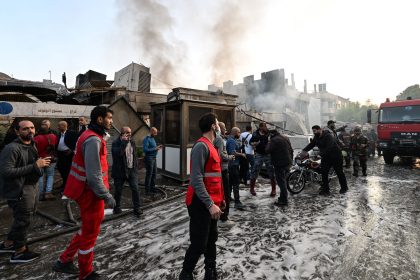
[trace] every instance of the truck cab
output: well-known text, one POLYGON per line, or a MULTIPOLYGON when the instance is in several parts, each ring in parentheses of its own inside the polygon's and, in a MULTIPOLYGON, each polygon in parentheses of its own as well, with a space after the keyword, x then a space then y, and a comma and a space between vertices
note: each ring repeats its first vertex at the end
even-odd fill
POLYGON ((395 156, 399 156, 403 160, 410 160, 416 157, 420 157, 420 99, 414 100, 408 99, 410 100, 397 101, 391 102, 388 100, 380 105, 378 113, 378 123, 377 128, 378 140, 377 145, 383 152, 384 159, 386 164, 392 164, 395 156))

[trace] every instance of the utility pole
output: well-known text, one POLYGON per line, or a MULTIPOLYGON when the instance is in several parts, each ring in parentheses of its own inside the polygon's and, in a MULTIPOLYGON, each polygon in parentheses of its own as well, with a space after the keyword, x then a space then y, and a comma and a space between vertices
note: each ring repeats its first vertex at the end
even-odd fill
POLYGON ((51 82, 51 70, 49 70, 49 79, 51 82))

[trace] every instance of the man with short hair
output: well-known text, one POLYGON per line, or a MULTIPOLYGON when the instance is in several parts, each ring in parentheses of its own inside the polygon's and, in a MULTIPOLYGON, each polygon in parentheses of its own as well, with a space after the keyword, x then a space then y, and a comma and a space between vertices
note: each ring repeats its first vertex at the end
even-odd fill
POLYGON ((254 159, 254 148, 250 143, 250 141, 252 137, 252 128, 251 124, 246 126, 246 131, 241 133, 240 138, 239 138, 242 144, 242 151, 246 156, 246 158, 241 158, 240 163, 240 177, 243 181, 246 186, 250 177, 250 167, 252 171, 252 169, 254 165, 255 160, 254 159))
POLYGON ((367 157, 368 153, 369 141, 367 137, 363 135, 360 127, 355 127, 354 130, 354 134, 351 138, 351 142, 350 145, 352 150, 353 160, 353 176, 358 177, 359 171, 359 166, 363 167, 362 168, 362 174, 363 176, 367 176, 367 157))
POLYGON ((195 267, 201 255, 204 254, 205 280, 217 279, 216 260, 216 242, 218 238, 217 221, 220 217, 225 204, 222 184, 221 171, 221 161, 218 151, 213 145, 218 127, 217 115, 211 113, 207 113, 200 118, 199 123, 200 130, 202 131, 202 136, 193 147, 191 153, 191 167, 190 184, 187 191, 186 198, 186 202, 190 219, 190 245, 186 252, 183 264, 183 268, 179 277, 180 280, 192 280, 195 267))
POLYGON ((150 131, 150 135, 146 136, 143 141, 143 151, 145 155, 144 160, 146 171, 145 181, 144 186, 145 184, 146 195, 151 193, 153 194, 157 192, 155 185, 156 176, 157 172, 157 164, 156 159, 158 151, 162 148, 162 145, 157 145, 155 138, 157 137, 158 131, 156 127, 151 127, 150 131))
POLYGON ((131 128, 127 126, 121 127, 121 134, 112 144, 112 157, 113 161, 112 170, 112 176, 114 180, 114 197, 116 201, 116 205, 113 210, 113 214, 119 214, 122 212, 121 207, 121 197, 123 190, 124 184, 127 180, 131 189, 134 214, 136 217, 140 217, 141 213, 140 204, 140 198, 138 185, 137 166, 138 168, 136 152, 136 146, 134 141, 131 137, 131 128))
POLYGON ((313 140, 302 150, 308 152, 316 146, 320 149, 321 162, 322 182, 322 186, 320 190, 320 195, 326 195, 330 194, 329 183, 329 171, 331 167, 333 167, 338 177, 341 188, 339 193, 346 193, 348 190, 347 181, 345 175, 343 171, 343 160, 341 151, 336 140, 329 131, 321 129, 320 125, 314 125, 312 129, 314 136, 313 140))
POLYGON ((44 174, 46 174, 45 193, 44 190, 44 176, 39 177, 39 200, 52 200, 56 199, 52 192, 54 181, 54 176, 57 158, 56 147, 58 140, 57 136, 50 130, 50 125, 51 125, 49 120, 43 120, 38 135, 34 137, 34 141, 38 151, 39 156, 43 158, 50 157, 51 162, 49 166, 44 168, 44 174))
POLYGON ((227 140, 226 147, 228 155, 232 155, 236 158, 229 162, 229 181, 230 187, 233 192, 234 196, 235 208, 241 210, 245 209, 240 199, 239 187, 240 181, 239 167, 240 163, 240 158, 246 158, 245 154, 241 153, 241 143, 239 139, 240 135, 240 129, 237 127, 232 127, 230 136, 227 140))
POLYGON ((0 155, 0 189, 3 197, 7 200, 8 206, 12 209, 14 221, 7 236, 7 240, 0 244, 0 253, 12 253, 10 260, 11 263, 26 263, 34 260, 38 258, 41 254, 30 251, 26 245, 27 239, 27 232, 36 209, 37 204, 38 186, 39 177, 43 175, 43 168, 50 164, 50 158, 39 158, 33 139, 35 132, 35 128, 32 122, 27 120, 21 120, 15 129, 18 137, 4 148, 0 155))
POLYGON ((64 192, 65 196, 76 201, 79 206, 82 223, 81 230, 76 233, 67 248, 60 256, 53 266, 53 270, 64 273, 73 274, 79 274, 79 279, 100 279, 100 275, 93 270, 93 253, 96 240, 100 232, 100 227, 104 214, 105 203, 110 208, 114 208, 116 203, 109 190, 106 140, 110 137, 107 131, 111 128, 113 111, 104 106, 96 106, 91 113, 91 122, 86 130, 79 138, 72 163, 69 177, 64 192), (72 262, 76 253, 78 253, 78 257, 79 271, 72 262))
POLYGON ((82 133, 86 130, 88 125, 88 121, 87 117, 82 116, 80 117, 79 118, 79 124, 78 139, 82 133))
POLYGON ((57 155, 58 159, 57 163, 57 167, 63 180, 61 190, 64 190, 70 170, 76 144, 77 139, 77 135, 74 131, 68 130, 68 125, 66 121, 60 121, 58 124, 59 133, 58 137, 59 137, 57 148, 57 155))

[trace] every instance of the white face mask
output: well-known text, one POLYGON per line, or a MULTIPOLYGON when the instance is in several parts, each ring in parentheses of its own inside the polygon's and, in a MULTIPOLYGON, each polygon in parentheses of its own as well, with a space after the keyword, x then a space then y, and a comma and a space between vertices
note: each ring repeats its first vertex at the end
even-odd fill
POLYGON ((111 135, 107 132, 105 132, 105 136, 104 134, 103 138, 106 142, 107 141, 111 138, 111 135))

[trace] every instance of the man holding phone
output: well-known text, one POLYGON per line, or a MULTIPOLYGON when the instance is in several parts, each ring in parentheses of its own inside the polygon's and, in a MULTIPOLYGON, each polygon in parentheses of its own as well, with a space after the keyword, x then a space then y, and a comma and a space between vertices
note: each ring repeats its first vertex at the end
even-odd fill
POLYGON ((116 205, 113 210, 114 214, 119 214, 122 212, 120 204, 125 181, 128 181, 132 194, 132 198, 134 213, 135 217, 140 217, 141 213, 140 206, 140 200, 138 184, 137 167, 138 167, 136 153, 136 147, 135 143, 131 138, 131 128, 127 126, 121 128, 121 135, 112 144, 112 157, 113 161, 112 170, 112 176, 114 180, 114 197, 116 201, 116 205))
POLYGON ((18 138, 6 146, 0 155, 0 190, 3 197, 7 199, 8 206, 13 210, 13 214, 14 220, 8 235, 7 240, 0 244, 0 253, 12 253, 10 260, 11 263, 26 263, 37 259, 40 255, 39 253, 31 252, 26 245, 27 237, 27 232, 37 205, 38 185, 39 177, 43 175, 43 168, 49 166, 50 162, 50 158, 39 158, 37 150, 33 141, 35 130, 33 123, 27 120, 21 120, 15 128, 18 138))
POLYGON ((157 166, 156 157, 158 152, 162 147, 162 145, 157 145, 156 141, 155 139, 158 133, 157 128, 153 127, 150 130, 150 135, 145 137, 143 141, 143 151, 145 154, 144 160, 146 169, 145 186, 146 193, 147 195, 151 193, 156 193, 157 191, 155 187, 155 182, 157 171, 157 166))

